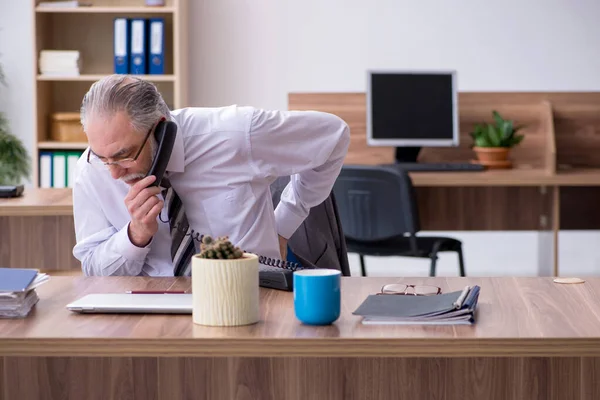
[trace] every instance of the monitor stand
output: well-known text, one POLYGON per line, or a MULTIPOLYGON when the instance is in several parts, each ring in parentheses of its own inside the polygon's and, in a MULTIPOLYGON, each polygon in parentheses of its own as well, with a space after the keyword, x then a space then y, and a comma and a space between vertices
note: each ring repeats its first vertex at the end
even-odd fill
POLYGON ((395 154, 395 163, 418 163, 418 157, 421 147, 396 147, 395 154))

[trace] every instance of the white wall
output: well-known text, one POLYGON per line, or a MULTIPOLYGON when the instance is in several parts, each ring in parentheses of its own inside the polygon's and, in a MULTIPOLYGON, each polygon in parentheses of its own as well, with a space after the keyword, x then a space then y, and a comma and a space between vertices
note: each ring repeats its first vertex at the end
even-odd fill
POLYGON ((191 81, 191 105, 207 105, 250 104, 261 107, 287 108, 287 70, 289 63, 286 47, 289 40, 289 19, 287 13, 287 0, 200 0, 191 2, 190 6, 192 18, 190 22, 190 34, 193 44, 190 50, 192 80, 191 81))
POLYGON ((365 70, 369 68, 452 68, 458 70, 459 91, 577 90, 600 90, 600 25, 596 22, 600 11, 600 2, 593 0, 507 0, 502 2, 463 0, 412 0, 295 0, 213 1, 205 0, 193 4, 191 14, 199 20, 192 25, 191 34, 200 41, 192 51, 192 69, 203 73, 192 82, 193 104, 216 105, 232 103, 251 103, 267 107, 287 107, 286 96, 289 91, 363 91, 365 87, 365 70))
MULTIPOLYGON (((287 108, 287 93, 295 91, 364 91, 366 68, 452 68, 458 70, 459 91, 519 91, 531 90, 600 91, 600 25, 596 21, 600 11, 600 2, 593 0, 506 0, 502 2, 463 0, 369 0, 190 0, 191 104, 210 106, 237 103, 273 108, 287 108)), ((0 110, 6 111, 16 132, 23 135, 29 147, 33 121, 30 110, 33 99, 31 76, 33 65, 30 1, 0 0, 0 58, 7 72, 10 90, 0 90, 0 110)), ((467 271, 471 275, 537 275, 539 234, 530 232, 451 232, 465 242, 467 271)), ((561 234, 561 270, 566 274, 597 274, 600 270, 599 254, 594 251, 600 241, 598 232, 569 232, 561 234)), ((425 275, 428 271, 427 261, 392 258, 367 260, 372 274, 405 275, 425 275)), ((441 259, 438 270, 441 275, 456 275, 455 257, 449 254, 441 259)), ((356 257, 351 256, 352 265, 356 268, 356 257)))
MULTIPOLYGON (((287 108, 287 92, 334 91, 365 91, 365 70, 369 68, 452 68, 458 71, 459 90, 468 91, 593 91, 600 90, 600 28, 596 21, 600 11, 600 2, 593 0, 555 0, 503 1, 501 5, 491 1, 330 0, 246 1, 223 0, 198 2, 192 6, 192 14, 200 22, 192 24, 191 35, 199 40, 197 47, 192 49, 191 71, 200 71, 192 83, 192 103, 196 105, 251 104, 263 107, 287 108)), ((467 273, 473 275, 537 275, 539 262, 544 273, 552 270, 550 265, 537 255, 546 239, 534 232, 450 232, 465 242, 467 273)), ((599 232, 567 232, 560 235, 560 266, 563 274, 598 274, 600 270, 599 254, 593 250, 600 241, 599 232)), ((373 274, 424 275, 428 273, 428 261, 395 258, 381 259, 367 258, 367 266, 373 274)), ((455 276, 457 269, 455 255, 443 255, 439 264, 439 274, 455 276)), ((351 255, 352 269, 357 270, 357 257, 351 255)))
POLYGON ((34 83, 32 77, 34 76, 33 53, 32 46, 34 42, 32 29, 33 19, 30 1, 0 0, 0 62, 5 73, 7 86, 0 85, 0 111, 4 112, 9 121, 12 133, 19 136, 30 153, 33 147, 33 132, 35 128, 35 117, 32 110, 34 95, 34 83))

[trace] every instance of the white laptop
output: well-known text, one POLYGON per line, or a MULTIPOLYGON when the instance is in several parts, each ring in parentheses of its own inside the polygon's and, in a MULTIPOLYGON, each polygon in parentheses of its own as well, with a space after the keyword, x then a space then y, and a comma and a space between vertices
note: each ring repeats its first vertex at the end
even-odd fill
POLYGON ((66 308, 73 312, 84 313, 142 313, 165 314, 192 314, 192 293, 180 294, 139 294, 117 293, 100 293, 98 294, 89 294, 67 305, 66 308))

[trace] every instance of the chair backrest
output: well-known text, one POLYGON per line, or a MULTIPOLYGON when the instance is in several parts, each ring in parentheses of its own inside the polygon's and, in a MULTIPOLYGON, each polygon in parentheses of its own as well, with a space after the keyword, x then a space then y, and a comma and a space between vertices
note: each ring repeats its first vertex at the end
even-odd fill
MULTIPOLYGON (((350 276, 350 270, 345 239, 335 197, 333 191, 322 203, 310 209, 307 217, 288 241, 288 245, 294 254, 305 267, 339 269, 343 276, 350 276)), ((290 177, 279 177, 270 187, 274 208, 278 204, 283 191, 290 181, 290 177)))
POLYGON ((419 216, 415 193, 412 181, 406 171, 392 166, 350 165, 344 165, 334 185, 334 191, 338 204, 339 213, 346 238, 361 241, 369 241, 382 240, 400 235, 415 235, 420 229, 419 216))

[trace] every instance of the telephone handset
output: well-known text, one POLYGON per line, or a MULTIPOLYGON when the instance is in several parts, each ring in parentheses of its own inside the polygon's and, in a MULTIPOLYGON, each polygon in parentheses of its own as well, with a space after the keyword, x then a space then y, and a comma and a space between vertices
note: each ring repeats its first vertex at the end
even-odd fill
POLYGON ((156 176, 155 181, 149 186, 158 186, 160 185, 171 155, 177 132, 177 127, 175 123, 171 121, 160 121, 157 126, 154 133, 157 144, 157 151, 151 166, 146 176, 152 175, 156 176))

